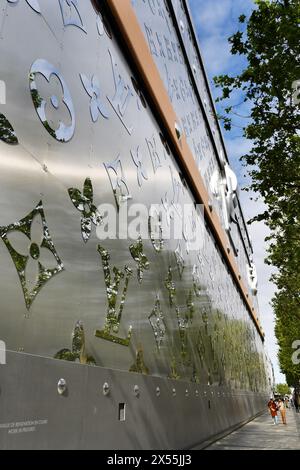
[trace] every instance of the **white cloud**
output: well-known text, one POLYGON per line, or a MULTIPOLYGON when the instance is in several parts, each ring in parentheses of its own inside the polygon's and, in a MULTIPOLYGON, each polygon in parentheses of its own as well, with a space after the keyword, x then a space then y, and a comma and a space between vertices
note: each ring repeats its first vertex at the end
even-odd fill
POLYGON ((224 36, 212 36, 204 38, 201 42, 201 50, 203 51, 204 61, 206 65, 206 68, 210 77, 220 74, 224 73, 228 70, 229 64, 231 60, 230 50, 230 46, 224 36))
POLYGON ((192 0, 190 3, 192 8, 194 12, 194 21, 196 25, 200 30, 202 34, 206 34, 210 35, 214 34, 221 29, 223 25, 226 21, 230 13, 232 4, 232 0, 222 0, 222 2, 215 2, 212 9, 212 3, 208 1, 198 0, 192 0))

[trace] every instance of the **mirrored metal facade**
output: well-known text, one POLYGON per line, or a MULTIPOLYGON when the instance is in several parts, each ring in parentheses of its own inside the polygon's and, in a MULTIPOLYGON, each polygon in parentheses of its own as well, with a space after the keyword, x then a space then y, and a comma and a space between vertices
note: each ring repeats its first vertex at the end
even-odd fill
MULTIPOLYGON (((230 390, 265 393, 268 387, 263 342, 212 234, 203 217, 194 207, 194 199, 171 150, 138 78, 133 72, 120 45, 118 36, 103 11, 96 11, 90 1, 20 1, 2 0, 0 4, 0 79, 6 83, 7 101, 0 108, 0 333, 9 350, 62 360, 204 386, 226 387, 230 390), (144 217, 149 239, 98 239, 97 232, 105 221, 105 215, 97 208, 106 203, 117 208, 116 214, 138 202, 149 208, 151 204, 164 205, 170 224, 175 215, 180 218, 184 204, 193 206, 189 224, 180 240, 165 240, 159 214, 151 213, 144 217), (187 234, 197 226, 202 240, 198 251, 190 249, 187 234), (15 30, 22 39, 17 41, 15 30)), ((213 203, 236 251, 236 261, 256 303, 254 271, 249 271, 252 250, 232 176, 229 170, 220 134, 196 43, 191 32, 185 2, 174 0, 171 12, 169 2, 134 0, 132 4, 178 117, 178 127, 186 136, 213 203)))

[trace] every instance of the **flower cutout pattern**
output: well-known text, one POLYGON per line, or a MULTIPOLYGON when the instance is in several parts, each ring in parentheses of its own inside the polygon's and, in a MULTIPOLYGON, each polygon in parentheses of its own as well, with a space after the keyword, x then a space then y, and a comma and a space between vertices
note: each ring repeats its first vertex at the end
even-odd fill
POLYGON ((137 350, 136 351, 136 360, 134 364, 130 367, 129 372, 132 372, 139 373, 147 375, 149 374, 149 370, 144 361, 144 354, 142 346, 139 346, 137 350))
POLYGON ((96 330, 95 336, 120 345, 129 346, 132 333, 132 327, 130 326, 128 330, 127 337, 125 338, 118 336, 122 316, 128 290, 129 283, 132 272, 131 268, 125 266, 123 271, 114 266, 111 270, 110 263, 110 256, 107 250, 99 245, 98 250, 102 260, 103 269, 107 300, 108 303, 107 314, 104 327, 102 330, 96 330), (124 280, 124 286, 121 290, 121 284, 124 280))
POLYGON ((18 222, 5 227, 0 227, 0 237, 5 244, 10 254, 16 268, 20 280, 27 309, 29 310, 33 302, 40 291, 51 278, 64 270, 64 266, 57 253, 50 235, 45 216, 42 202, 41 200, 34 210, 24 218, 18 222))
POLYGON ((89 240, 91 233, 93 223, 96 226, 102 224, 103 220, 96 207, 93 203, 93 188, 92 183, 89 177, 84 181, 83 193, 79 189, 73 188, 69 188, 68 192, 72 202, 77 210, 82 213, 81 222, 81 229, 82 237, 85 243, 89 240))
POLYGON ((136 262, 138 266, 137 268, 137 272, 138 282, 142 284, 144 270, 149 270, 149 263, 148 259, 143 250, 143 245, 141 235, 138 239, 137 243, 135 246, 134 244, 130 245, 129 250, 131 254, 131 255, 136 262))
POLYGON ((102 37, 104 33, 104 31, 109 38, 110 39, 112 39, 112 34, 111 29, 106 19, 102 14, 98 13, 96 20, 96 25, 99 36, 102 37))
POLYGON ((74 134, 75 130, 75 111, 70 92, 64 79, 58 69, 44 59, 38 59, 32 64, 29 76, 30 88, 32 100, 37 113, 42 123, 51 136, 57 140, 64 143, 70 141, 74 134), (51 96, 50 100, 46 100, 40 95, 37 84, 36 79, 41 74, 49 84, 52 77, 56 77, 61 85, 62 95, 62 104, 56 95, 51 96), (67 108, 70 118, 70 124, 66 124, 60 120, 57 129, 48 121, 46 112, 49 105, 48 101, 55 110, 60 111, 61 105, 65 106, 67 108))
POLYGON ((179 241, 176 249, 174 253, 180 279, 182 279, 183 272, 185 268, 185 261, 183 256, 182 247, 180 242, 179 241))
POLYGON ((149 154, 151 158, 154 173, 156 173, 157 169, 160 167, 162 167, 162 164, 161 159, 158 153, 157 148, 156 140, 154 135, 152 135, 151 139, 146 139, 145 138, 149 153, 149 154))
POLYGON ((123 169, 120 154, 113 162, 104 163, 105 168, 109 177, 115 200, 118 211, 121 204, 132 198, 131 194, 130 194, 125 176, 123 169))
MULTIPOLYGON (((183 316, 181 313, 182 307, 177 306, 176 309, 176 313, 178 325, 180 339, 181 345, 181 354, 183 358, 185 358, 187 354, 188 343, 187 336, 187 331, 189 323, 189 318, 186 312, 183 316)), ((185 307, 184 310, 185 312, 185 307)))
POLYGON ((10 123, 3 114, 0 113, 0 141, 2 141, 8 144, 14 145, 18 144, 18 140, 14 130, 11 124, 10 123))
POLYGON ((163 312, 162 313, 161 306, 159 296, 157 296, 154 308, 148 318, 154 334, 155 339, 157 346, 158 349, 160 349, 166 333, 166 329, 163 312))
POLYGON ((173 276, 172 269, 173 268, 169 267, 168 272, 168 274, 165 280, 165 286, 168 291, 169 295, 169 303, 171 307, 174 305, 174 299, 176 295, 176 288, 175 284, 173 280, 173 276))
POLYGON ((148 180, 148 177, 146 168, 144 165, 144 158, 139 146, 138 146, 136 150, 136 152, 132 150, 131 151, 132 160, 137 168, 137 176, 138 184, 141 188, 144 178, 144 180, 148 180))
MULTIPOLYGON (((37 0, 26 0, 27 3, 36 13, 41 14, 41 10, 40 8, 39 1, 37 0)), ((11 3, 15 4, 19 2, 19 0, 7 0, 9 4, 10 3, 11 3)))
POLYGON ((86 351, 85 336, 83 324, 81 321, 78 321, 75 326, 72 336, 72 345, 71 350, 65 348, 57 352, 54 357, 56 359, 69 361, 74 362, 79 362, 82 364, 96 365, 96 362, 93 356, 87 354, 86 351))
POLYGON ((80 74, 80 78, 83 85, 87 93, 91 97, 90 104, 90 111, 92 119, 94 123, 98 120, 100 113, 105 119, 109 119, 109 115, 108 111, 106 107, 103 103, 100 98, 100 87, 98 78, 94 74, 90 81, 84 74, 80 74))
POLYGON ((164 246, 163 233, 163 225, 162 216, 160 212, 158 211, 156 207, 152 206, 150 209, 150 214, 148 218, 148 231, 150 239, 154 249, 157 253, 159 253, 163 250, 164 246))
POLYGON ((66 27, 69 26, 74 26, 79 28, 86 33, 87 33, 86 29, 82 20, 79 8, 78 0, 59 0, 60 7, 64 26, 66 27))

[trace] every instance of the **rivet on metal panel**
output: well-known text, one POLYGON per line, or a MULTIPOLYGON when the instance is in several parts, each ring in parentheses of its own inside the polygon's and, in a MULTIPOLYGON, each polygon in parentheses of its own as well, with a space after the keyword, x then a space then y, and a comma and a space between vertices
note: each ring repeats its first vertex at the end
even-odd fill
POLYGON ((103 385, 103 394, 104 396, 108 396, 110 392, 110 387, 108 383, 106 381, 103 385))
POLYGON ((59 379, 57 386, 57 390, 59 395, 64 395, 66 393, 67 389, 67 381, 66 383, 65 379, 61 378, 62 379, 59 379))
POLYGON ((180 126, 176 121, 175 123, 175 127, 176 135, 179 141, 180 139, 181 141, 182 135, 182 130, 180 126))

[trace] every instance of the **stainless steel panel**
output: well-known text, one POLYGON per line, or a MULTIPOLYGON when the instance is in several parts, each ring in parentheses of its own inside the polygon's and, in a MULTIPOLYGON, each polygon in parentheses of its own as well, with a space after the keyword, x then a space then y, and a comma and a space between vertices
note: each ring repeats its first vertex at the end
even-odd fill
MULTIPOLYGON (((223 227, 227 230, 230 242, 236 255, 236 260, 245 284, 249 286, 247 271, 247 266, 252 263, 252 249, 250 245, 245 222, 241 213, 238 201, 238 191, 233 195, 235 203, 229 214, 224 199, 228 184, 225 168, 228 164, 222 137, 210 92, 198 45, 196 41, 191 19, 188 12, 187 0, 151 1, 133 0, 133 5, 151 52, 180 121, 190 147, 211 198, 211 202, 218 213, 223 227)), ((257 307, 257 300, 250 290, 249 294, 257 307)), ((228 193, 227 200, 231 197, 228 193)))
POLYGON ((265 408, 266 395, 248 392, 235 392, 225 387, 210 387, 129 373, 103 368, 85 366, 22 354, 8 352, 8 365, 1 367, 0 384, 0 449, 135 449, 187 449, 195 446, 209 437, 243 421, 265 408), (66 381, 67 389, 65 395, 58 395, 57 384, 62 377, 66 381), (125 404, 125 421, 118 421, 118 410, 120 402, 125 404), (109 384, 109 394, 103 395, 103 383, 109 384), (133 392, 135 386, 139 387, 140 394, 137 398, 133 392), (160 396, 155 392, 160 387, 160 396), (18 375, 18 386, 14 379, 18 375))
MULTIPOLYGON (((162 377, 169 388, 168 379, 177 379, 179 387, 186 388, 188 383, 225 387, 229 390, 249 390, 263 393, 268 387, 262 342, 228 270, 201 215, 193 211, 193 220, 197 219, 202 241, 201 249, 191 251, 185 236, 180 240, 141 240, 121 239, 99 240, 97 236, 102 216, 100 204, 109 203, 121 212, 128 203, 129 210, 137 202, 147 206, 163 203, 167 211, 175 204, 194 204, 193 198, 183 179, 175 160, 161 137, 163 133, 142 94, 141 86, 133 74, 110 28, 87 1, 57 2, 39 0, 40 13, 30 2, 8 2, 2 0, 0 7, 0 79, 6 81, 7 103, 0 105, 0 111, 13 128, 18 140, 13 146, 0 136, 0 333, 9 350, 101 366, 112 370, 140 372, 139 381, 162 377), (58 130, 71 130, 65 137, 58 130)), ((86 390, 88 376, 98 370, 76 364, 72 366, 59 362, 54 367, 70 368, 77 383, 75 404, 86 390)), ((209 152, 203 156, 203 164, 208 169, 213 158, 203 119, 199 117, 196 135, 205 140, 209 152)), ((195 107, 193 89, 187 84, 186 109, 195 107)), ((144 216, 145 227, 152 226, 156 215, 144 216)), ((175 73, 179 65, 186 74, 178 49, 178 63, 172 65, 175 73)), ((75 416, 69 428, 76 430, 79 422, 75 416)), ((159 18, 148 12, 152 27, 159 18)), ((139 419, 148 419, 141 407, 139 419)), ((170 19, 164 18, 163 22, 171 27, 170 19)), ((70 447, 79 443, 70 438, 70 447)), ((185 415, 180 415, 175 430, 185 415)), ((144 9, 149 4, 140 2, 144 9)), ((220 429, 217 421, 214 430, 220 429)))

